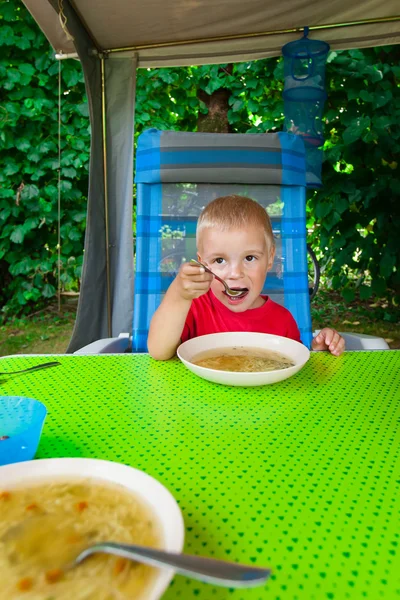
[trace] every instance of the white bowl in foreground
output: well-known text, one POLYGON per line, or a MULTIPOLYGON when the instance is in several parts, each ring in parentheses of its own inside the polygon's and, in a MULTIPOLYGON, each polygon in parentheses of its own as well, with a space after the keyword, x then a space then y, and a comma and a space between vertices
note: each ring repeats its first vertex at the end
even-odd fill
POLYGON ((246 332, 229 332, 205 335, 191 339, 178 346, 177 355, 187 368, 197 375, 207 380, 217 383, 234 386, 255 386, 275 383, 291 377, 301 369, 309 358, 310 353, 307 347, 300 343, 285 337, 270 334, 246 332), (198 354, 207 350, 232 348, 233 347, 254 348, 276 351, 291 359, 295 364, 291 367, 279 370, 256 372, 234 372, 211 369, 195 365, 192 361, 198 354))
MULTIPOLYGON (((184 524, 181 512, 174 498, 168 490, 158 481, 144 472, 122 464, 104 460, 77 458, 52 458, 16 463, 0 467, 0 485, 2 490, 10 490, 14 487, 28 486, 53 481, 81 479, 82 478, 119 484, 139 498, 150 508, 158 521, 163 541, 162 548, 168 551, 179 553, 183 550, 184 536, 184 524)), ((171 569, 159 569, 150 587, 146 591, 146 600, 158 600, 167 588, 174 574, 171 569)))

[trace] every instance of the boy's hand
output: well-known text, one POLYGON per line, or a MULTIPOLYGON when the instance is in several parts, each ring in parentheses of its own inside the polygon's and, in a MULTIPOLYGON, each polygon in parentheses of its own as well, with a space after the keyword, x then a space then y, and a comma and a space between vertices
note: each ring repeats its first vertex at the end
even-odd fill
POLYGON ((192 300, 208 292, 212 283, 213 277, 210 273, 205 272, 204 268, 192 263, 183 263, 181 266, 175 281, 180 295, 187 300, 192 300))
POLYGON ((331 328, 323 328, 318 334, 312 341, 312 349, 318 351, 329 350, 330 353, 336 356, 341 355, 345 349, 345 342, 344 340, 337 331, 331 328))

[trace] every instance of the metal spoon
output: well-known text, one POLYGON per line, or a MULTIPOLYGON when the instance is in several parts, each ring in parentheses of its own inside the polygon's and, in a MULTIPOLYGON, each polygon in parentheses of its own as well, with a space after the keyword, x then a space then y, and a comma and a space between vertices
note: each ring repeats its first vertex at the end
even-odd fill
POLYGON ((26 372, 31 371, 48 368, 60 365, 62 363, 55 361, 53 362, 49 362, 36 365, 25 369, 14 371, 12 371, 0 372, 0 376, 4 376, 17 374, 26 372))
POLYGON ((202 266, 205 270, 207 272, 211 274, 219 281, 224 285, 226 293, 230 296, 235 297, 240 295, 244 292, 241 290, 234 290, 230 288, 224 280, 210 270, 207 266, 200 262, 194 259, 191 259, 191 262, 195 263, 200 266, 202 266))
POLYGON ((135 560, 153 566, 173 569, 178 573, 204 581, 222 586, 239 588, 252 587, 264 584, 271 574, 271 569, 248 566, 204 557, 181 554, 158 550, 147 547, 109 542, 105 542, 91 545, 78 555, 71 566, 73 567, 81 563, 92 554, 101 552, 135 560))
POLYGON ((214 584, 230 587, 251 587, 262 585, 270 577, 271 569, 243 565, 214 559, 170 552, 143 546, 110 542, 100 542, 89 545, 74 558, 69 551, 65 554, 63 545, 62 555, 57 561, 57 554, 60 550, 59 544, 55 555, 51 546, 37 547, 40 542, 41 522, 56 531, 59 524, 59 520, 56 515, 41 514, 30 517, 26 520, 10 527, 0 539, 3 543, 10 560, 28 561, 38 569, 54 568, 57 562, 62 562, 56 567, 65 572, 70 571, 76 568, 91 555, 97 553, 105 553, 119 556, 153 566, 172 569, 181 574, 214 584))

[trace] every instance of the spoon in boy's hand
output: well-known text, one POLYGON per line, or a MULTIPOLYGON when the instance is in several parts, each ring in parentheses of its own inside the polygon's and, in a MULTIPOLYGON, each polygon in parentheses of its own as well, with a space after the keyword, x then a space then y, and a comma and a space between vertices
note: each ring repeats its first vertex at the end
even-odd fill
POLYGON ((224 280, 217 275, 208 268, 207 266, 200 262, 194 259, 191 259, 191 263, 192 262, 204 268, 206 272, 210 273, 212 275, 220 282, 224 285, 226 293, 231 297, 235 297, 239 296, 243 293, 243 289, 237 290, 231 289, 224 280))

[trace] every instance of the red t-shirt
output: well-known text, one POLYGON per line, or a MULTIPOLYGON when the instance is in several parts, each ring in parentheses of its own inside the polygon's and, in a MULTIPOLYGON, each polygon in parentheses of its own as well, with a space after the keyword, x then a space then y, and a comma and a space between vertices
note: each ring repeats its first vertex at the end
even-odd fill
POLYGON ((200 336, 213 333, 242 331, 273 334, 283 336, 300 342, 300 334, 296 323, 290 312, 285 308, 271 300, 268 296, 263 296, 267 301, 260 307, 239 313, 233 312, 217 299, 210 289, 207 293, 193 300, 184 327, 181 337, 182 342, 200 336))

